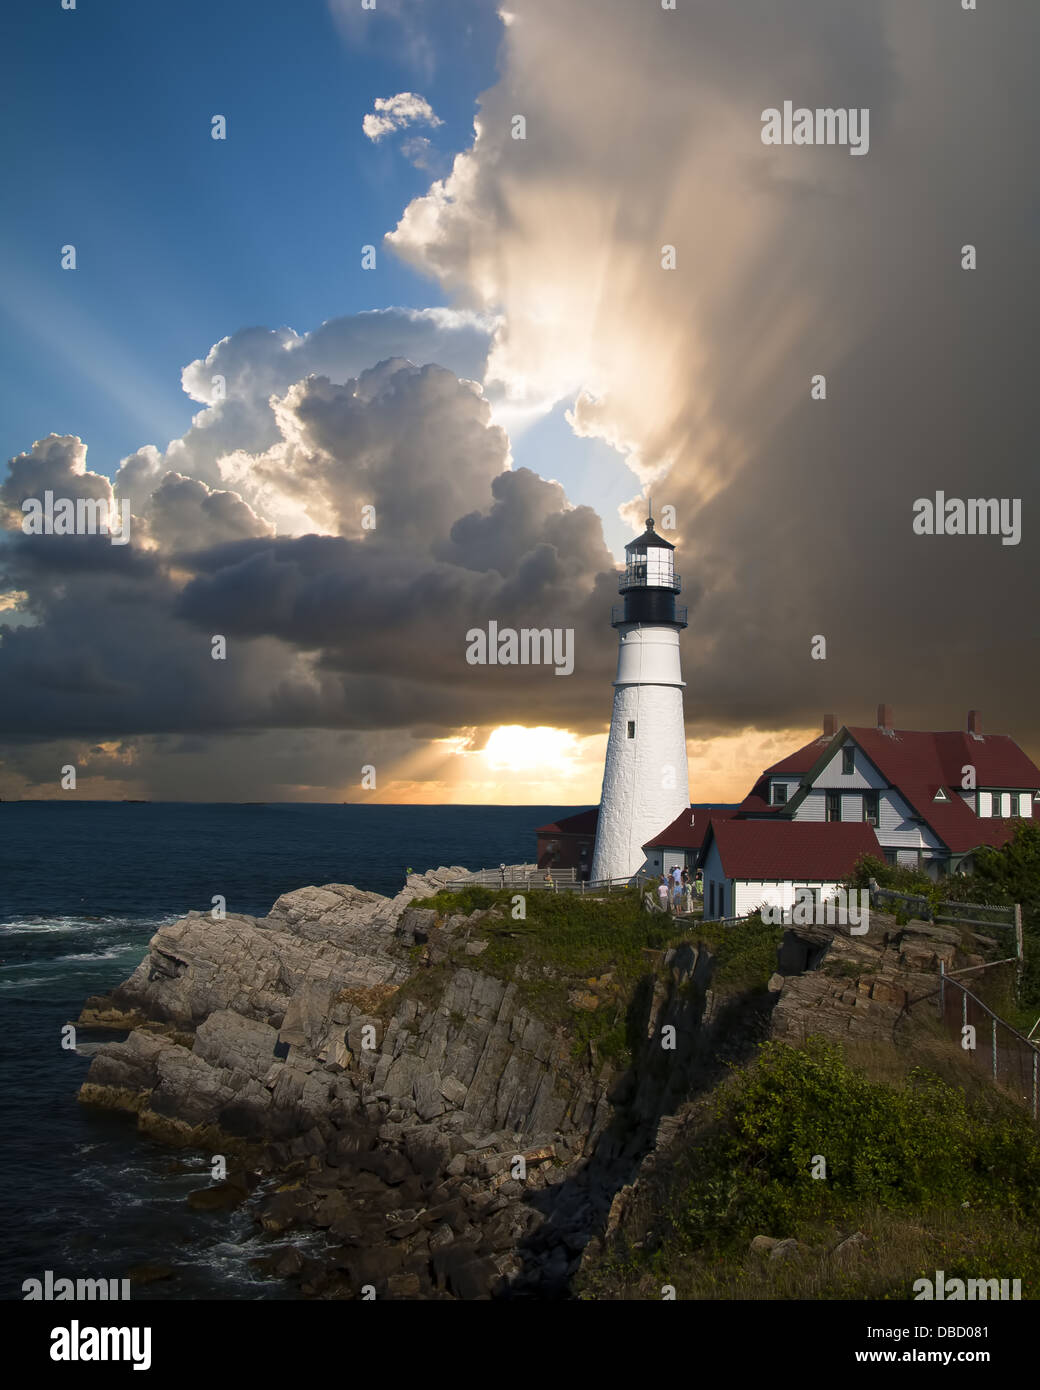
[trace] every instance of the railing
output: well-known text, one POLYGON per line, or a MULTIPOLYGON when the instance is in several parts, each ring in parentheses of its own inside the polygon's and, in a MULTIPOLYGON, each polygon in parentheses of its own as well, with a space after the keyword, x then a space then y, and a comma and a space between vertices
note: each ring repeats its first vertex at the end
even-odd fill
POLYGON ((672 574, 667 582, 655 583, 650 581, 645 574, 638 577, 626 571, 618 573, 618 586, 619 592, 625 592, 632 589, 653 588, 668 590, 674 593, 680 592, 682 587, 681 575, 672 574))
POLYGON ((870 906, 883 908, 885 903, 902 904, 907 915, 914 915, 920 920, 956 926, 1002 927, 1021 930, 1021 910, 1019 905, 966 903, 943 899, 933 908, 932 900, 926 896, 880 887, 874 879, 869 879, 870 906), (986 919, 964 916, 964 912, 986 912, 993 915, 986 919))
POLYGON ((648 880, 645 874, 591 881, 580 880, 576 869, 544 869, 537 866, 506 866, 504 879, 500 869, 487 869, 476 871, 464 878, 449 881, 445 886, 446 891, 458 892, 474 885, 496 890, 513 888, 524 892, 537 891, 576 893, 585 896, 601 896, 632 887, 639 887, 648 880))
POLYGON ((1040 1119, 1040 1048, 1002 1019, 965 986, 947 974, 941 962, 938 988, 939 1014, 951 1036, 959 1041, 966 1054, 987 1071, 994 1082, 1004 1087, 1014 1097, 1030 1107, 1033 1121, 1040 1119))

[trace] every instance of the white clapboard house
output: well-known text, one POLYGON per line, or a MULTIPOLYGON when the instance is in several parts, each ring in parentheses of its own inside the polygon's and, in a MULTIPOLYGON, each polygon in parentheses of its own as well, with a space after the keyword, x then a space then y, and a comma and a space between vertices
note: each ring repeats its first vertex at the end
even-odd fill
POLYGON ((924 868, 932 877, 971 867, 972 852, 981 846, 1001 847, 1012 837, 1016 819, 1040 813, 1040 769, 1009 736, 983 735, 978 711, 970 711, 966 732, 935 732, 895 730, 889 705, 881 705, 876 727, 836 727, 832 716, 825 721, 823 735, 764 771, 739 808, 738 820, 806 824, 865 824, 874 832, 878 848, 875 852, 889 862, 924 868))
POLYGON ((767 904, 788 909, 796 903, 799 888, 812 888, 815 897, 824 901, 833 896, 861 856, 877 853, 877 842, 871 827, 863 822, 842 824, 800 823, 788 820, 711 819, 701 852, 705 920, 744 916, 767 904))

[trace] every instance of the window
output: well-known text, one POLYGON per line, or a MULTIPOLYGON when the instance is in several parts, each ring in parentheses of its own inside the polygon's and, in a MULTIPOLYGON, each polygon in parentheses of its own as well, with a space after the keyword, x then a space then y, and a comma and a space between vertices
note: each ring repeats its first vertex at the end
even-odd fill
POLYGON ((879 825, 879 795, 877 791, 863 793, 863 820, 876 827, 879 825))
POLYGON ((842 818, 841 811, 841 794, 838 792, 828 792, 826 795, 826 821, 831 822, 840 822, 842 818))
POLYGON ((772 793, 772 804, 777 805, 781 805, 786 804, 788 797, 788 788, 786 783, 780 782, 773 782, 771 787, 772 793))
POLYGON ((630 740, 635 738, 635 721, 631 720, 627 722, 627 736, 630 740))
POLYGON ((843 775, 849 775, 853 774, 855 770, 854 753, 854 748, 850 747, 846 747, 842 749, 842 771, 843 775))
POLYGON ((988 818, 992 816, 993 812, 992 803, 993 801, 992 792, 979 790, 978 795, 978 814, 980 818, 988 818))

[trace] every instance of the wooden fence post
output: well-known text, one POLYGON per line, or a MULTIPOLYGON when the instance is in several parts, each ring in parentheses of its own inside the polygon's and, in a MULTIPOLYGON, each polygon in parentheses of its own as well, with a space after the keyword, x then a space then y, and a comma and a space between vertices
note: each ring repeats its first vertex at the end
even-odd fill
POLYGON ((1014 916, 1016 951, 1018 962, 1016 969, 1016 999, 1021 991, 1022 976, 1024 964, 1024 943, 1021 904, 1015 903, 1014 916))
POLYGON ((945 1013, 944 1005, 945 1003, 945 962, 940 959, 940 976, 939 999, 939 1014, 941 1019, 944 1019, 945 1013))

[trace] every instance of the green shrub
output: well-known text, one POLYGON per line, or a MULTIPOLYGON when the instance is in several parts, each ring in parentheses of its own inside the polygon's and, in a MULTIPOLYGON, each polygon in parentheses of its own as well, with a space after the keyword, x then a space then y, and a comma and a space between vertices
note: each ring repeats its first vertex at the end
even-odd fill
POLYGON ((1040 1146, 1027 1116, 1005 1107, 994 1113, 967 1101, 964 1091, 919 1068, 911 1072, 902 1088, 871 1080, 848 1065, 839 1046, 817 1038, 798 1048, 774 1041, 764 1045, 755 1064, 741 1071, 717 1100, 714 1122, 696 1159, 696 1177, 675 1194, 674 1223, 689 1247, 739 1244, 759 1231, 781 1236, 796 1234, 800 1225, 822 1219, 838 1221, 869 1205, 908 1212, 935 1206, 968 1203, 1020 1217, 1035 1209, 1040 1197, 1040 1146), (826 1160, 826 1178, 813 1179, 811 1171, 817 1154, 826 1160))

